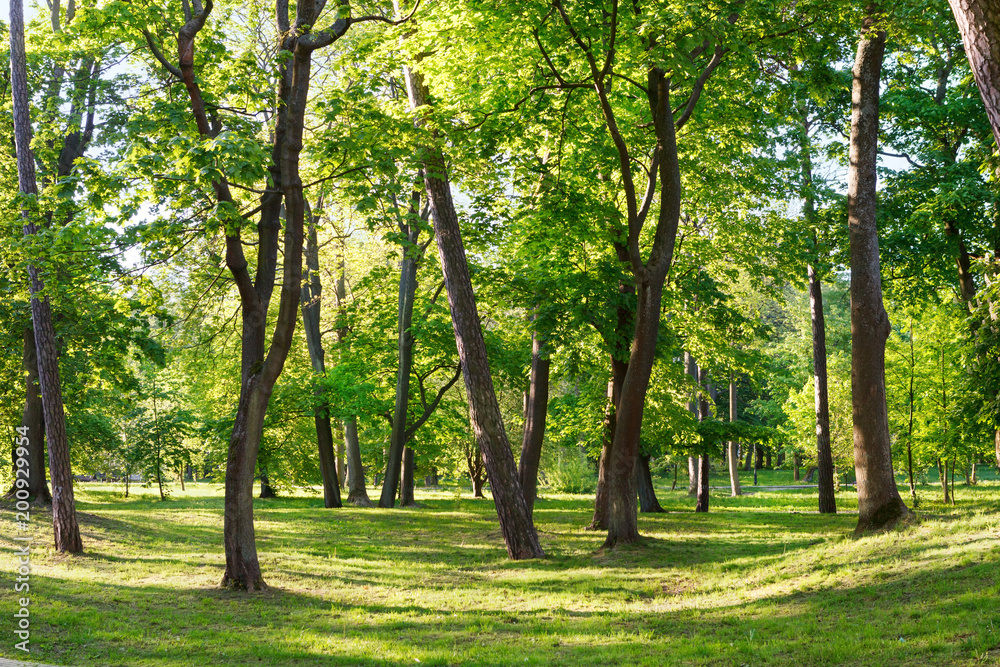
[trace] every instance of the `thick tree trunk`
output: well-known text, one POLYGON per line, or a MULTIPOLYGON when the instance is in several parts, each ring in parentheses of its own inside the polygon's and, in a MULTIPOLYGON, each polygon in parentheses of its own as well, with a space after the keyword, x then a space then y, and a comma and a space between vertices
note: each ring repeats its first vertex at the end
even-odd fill
MULTIPOLYGON (((45 467, 45 449, 43 409, 38 380, 38 365, 33 327, 27 326, 24 333, 22 368, 25 380, 25 402, 21 425, 27 437, 28 484, 26 488, 29 500, 41 504, 51 504, 52 498, 47 482, 45 467)), ((15 440, 12 449, 13 478, 17 478, 17 468, 16 463, 19 458, 16 454, 19 440, 15 440)), ((14 499, 17 488, 14 484, 6 495, 4 499, 14 499)))
POLYGON ((772 451, 770 446, 764 449, 766 461, 765 466, 768 469, 773 469, 772 462, 772 451))
MULTIPOLYGON (((696 512, 709 512, 710 490, 709 482, 710 466, 709 453, 703 453, 699 458, 696 512)), ((705 392, 700 392, 698 403, 699 409, 699 421, 704 421, 710 417, 708 400, 705 392)), ((707 378, 707 372, 703 368, 698 371, 698 383, 700 387, 706 386, 707 378)))
MULTIPOLYGON (((727 462, 730 476, 731 492, 732 497, 736 497, 741 495, 741 490, 739 478, 739 444, 733 440, 728 443, 728 451, 727 462)), ((731 373, 729 387, 729 421, 734 423, 737 419, 737 387, 733 376, 731 373)))
POLYGON ((420 229, 411 223, 404 230, 407 242, 403 244, 403 257, 400 263, 397 316, 398 328, 398 365, 394 412, 385 472, 379 507, 390 508, 395 505, 395 494, 400 482, 400 474, 404 449, 407 443, 407 426, 410 386, 413 358, 414 339, 411 331, 413 306, 417 287, 417 270, 418 266, 417 243, 420 229))
POLYGON ((435 466, 431 466, 428 473, 425 477, 425 482, 424 480, 425 487, 436 487, 439 485, 439 481, 437 469, 435 466))
MULTIPOLYGON (((458 350, 464 377, 471 421, 477 442, 483 456, 501 529, 509 556, 513 559, 536 558, 544 556, 518 478, 517 469, 503 423, 494 388, 459 223, 453 201, 443 152, 433 144, 423 147, 424 182, 434 222, 434 226, 458 350)), ((408 70, 406 76, 411 105, 415 110, 426 103, 426 91, 418 74, 408 70)))
MULTIPOLYGON (((30 278, 31 310, 38 368, 38 376, 52 484, 52 505, 55 548, 59 551, 74 553, 82 552, 82 543, 76 517, 71 465, 61 390, 56 341, 48 295, 40 298, 44 291, 44 283, 38 268, 31 263, 28 268, 30 278)), ((38 193, 33 154, 30 147, 32 131, 31 127, 24 34, 23 0, 11 0, 10 5, 10 58, 14 129, 19 189, 21 193, 30 197, 37 197, 38 193)), ((40 212, 26 208, 21 211, 25 222, 23 232, 26 237, 34 236, 37 231, 35 220, 40 212)), ((43 433, 29 433, 27 439, 41 438, 43 433)))
POLYGON ((367 507, 372 505, 367 493, 366 482, 366 475, 362 461, 356 418, 351 417, 343 421, 343 429, 348 471, 348 503, 357 506, 367 507))
POLYGON ((764 449, 760 444, 755 444, 754 447, 755 454, 754 465, 754 471, 759 470, 764 468, 764 449))
POLYGON ((272 499, 277 497, 277 495, 273 488, 271 487, 269 477, 266 468, 262 468, 260 474, 260 492, 259 497, 262 499, 272 499))
POLYGON ((640 454, 636 460, 636 467, 635 471, 638 494, 640 512, 647 513, 658 513, 666 511, 661 506, 656 496, 655 489, 651 476, 650 465, 650 455, 640 454))
MULTIPOLYGON (((321 329, 322 285, 319 271, 318 240, 315 216, 310 215, 305 247, 305 257, 306 273, 300 295, 301 309, 306 341, 311 364, 314 372, 321 376, 325 375, 325 351, 322 344, 321 329)), ((329 411, 329 403, 319 385, 313 390, 317 400, 314 416, 320 467, 324 490, 324 506, 329 509, 342 507, 339 479, 337 474, 333 435, 329 411)))
POLYGON ((889 320, 882 301, 876 208, 876 178, 879 120, 879 84, 886 37, 885 33, 871 28, 878 15, 877 7, 871 6, 862 34, 853 71, 852 116, 848 181, 848 206, 851 261, 852 389, 855 465, 859 504, 859 517, 856 534, 890 528, 908 518, 910 513, 897 491, 891 457, 891 445, 888 427, 884 370, 885 344, 890 331, 889 320))
POLYGON ((414 476, 415 454, 414 449, 405 446, 401 463, 400 494, 399 502, 401 507, 416 506, 414 495, 414 476))
POLYGON ((662 280, 638 283, 635 331, 631 353, 616 412, 614 439, 610 452, 608 490, 608 536, 604 545, 611 548, 620 543, 638 542, 637 511, 637 492, 634 468, 638 450, 645 399, 655 355, 655 346, 658 335, 662 292, 662 280))
POLYGON ((518 470, 519 478, 529 515, 533 514, 533 507, 537 494, 537 477, 544 436, 549 389, 550 360, 541 337, 536 331, 532 334, 532 358, 529 385, 526 401, 522 445, 518 470))
POLYGON ((817 460, 819 492, 819 513, 836 513, 833 464, 830 434, 828 391, 827 357, 825 339, 825 319, 823 309, 822 286, 814 268, 810 263, 808 269, 812 332, 814 377, 815 417, 817 444, 817 460))
POLYGON ((1000 146, 1000 5, 994 0, 948 0, 960 30, 968 59, 977 84, 998 146, 1000 146))

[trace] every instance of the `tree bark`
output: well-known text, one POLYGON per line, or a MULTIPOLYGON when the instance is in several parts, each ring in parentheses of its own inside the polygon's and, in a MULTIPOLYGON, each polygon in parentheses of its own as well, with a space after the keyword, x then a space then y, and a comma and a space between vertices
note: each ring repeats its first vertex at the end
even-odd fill
POLYGON ((1000 430, 995 430, 995 455, 998 471, 1000 471, 1000 430))
POLYGON ((357 425, 356 417, 351 417, 343 420, 343 429, 348 471, 348 502, 353 505, 367 507, 372 505, 367 492, 365 471, 362 460, 357 425))
MULTIPOLYGON (((76 517, 72 475, 58 364, 58 355, 49 299, 40 271, 33 264, 29 264, 32 319, 38 367, 38 376, 52 484, 52 505, 55 548, 59 551, 77 553, 82 551, 82 543, 76 517)), ((32 131, 31 127, 24 33, 23 0, 11 0, 10 5, 10 58, 14 129, 19 191, 30 200, 22 210, 24 237, 34 237, 37 232, 35 220, 39 212, 33 209, 38 193, 33 153, 30 146, 32 131)), ((40 438, 42 434, 29 432, 27 438, 40 438)))
POLYGON ((873 30, 872 25, 878 17, 878 8, 872 5, 866 18, 853 71, 852 112, 848 180, 848 207, 851 266, 852 389, 855 465, 859 504, 859 518, 855 533, 888 529, 907 519, 910 514, 896 487, 891 457, 891 445, 888 427, 884 370, 885 346, 890 327, 882 296, 876 215, 876 176, 879 121, 879 84, 886 37, 885 32, 873 30))
POLYGON ((407 446, 404 450, 401 463, 400 494, 399 503, 401 507, 416 506, 414 495, 414 477, 415 453, 413 449, 407 446))
MULTIPOLYGON (((24 338, 22 368, 25 380, 25 404, 20 427, 27 433, 28 486, 26 487, 29 501, 41 504, 51 504, 52 498, 46 478, 45 465, 45 449, 43 407, 38 381, 38 366, 34 333, 33 329, 29 324, 24 331, 24 338)), ((19 440, 15 440, 12 449, 13 478, 17 479, 16 452, 19 440)), ((4 497, 8 500, 15 499, 17 488, 14 484, 4 497)))
MULTIPOLYGON (((741 495, 741 490, 739 478, 739 444, 733 440, 728 443, 728 451, 727 462, 729 470, 731 487, 731 496, 736 497, 741 495)), ((737 419, 737 386, 735 382, 733 374, 731 372, 729 387, 729 421, 733 424, 737 419)))
MULTIPOLYGON (((321 376, 325 376, 325 351, 322 344, 321 329, 322 286, 319 270, 317 220, 315 215, 310 214, 305 246, 305 260, 306 269, 300 296, 302 317, 308 351, 313 371, 321 376)), ((313 390, 316 401, 314 416, 320 467, 324 491, 324 507, 329 508, 338 508, 342 505, 330 415, 329 402, 318 383, 313 390)))
MULTIPOLYGON (((697 494, 699 475, 698 468, 699 464, 698 457, 689 454, 688 459, 688 468, 689 480, 688 495, 694 496, 697 494)), ((698 366, 690 352, 684 351, 685 371, 692 379, 692 383, 698 384, 699 376, 698 366)), ((696 389, 692 393, 687 405, 688 409, 692 414, 695 419, 700 421, 699 417, 698 402, 698 393, 696 389)))
POLYGON ((537 495, 537 477, 544 436, 549 389, 550 360, 541 335, 536 330, 532 335, 532 356, 529 385, 526 402, 522 445, 518 470, 518 474, 529 516, 533 515, 533 508, 537 495))
POLYGON ((948 0, 957 22, 974 77, 978 86, 997 145, 1000 146, 1000 5, 994 0, 948 0))
POLYGON ((832 452, 831 448, 828 391, 827 356, 825 340, 825 319, 823 310, 822 285, 811 263, 808 268, 811 316, 812 324, 816 438, 817 436, 817 461, 819 492, 818 497, 819 513, 836 513, 836 505, 832 452))
MULTIPOLYGON (((705 452, 699 458, 696 512, 709 512, 710 490, 709 482, 710 464, 709 453, 705 452)), ((709 407, 706 391, 700 391, 698 400, 699 412, 698 416, 701 423, 710 417, 709 407)), ((706 386, 707 372, 702 368, 698 372, 698 384, 700 388, 706 386)))
MULTIPOLYGON (((471 420, 477 443, 483 456, 502 533, 509 557, 513 559, 538 558, 544 556, 518 479, 517 470, 504 427, 494 388, 457 215, 452 198, 444 156, 440 148, 431 143, 422 148, 424 182, 434 222, 435 233, 446 287, 458 352, 463 372, 471 420)), ((419 113, 426 104, 426 90, 418 74, 407 68, 406 77, 411 107, 419 113)))
POLYGON ((660 504, 656 496, 655 489, 651 476, 650 465, 650 456, 645 454, 640 453, 636 461, 636 478, 640 512, 647 513, 660 513, 665 511, 660 504))
POLYGON ((404 449, 407 443, 407 425, 410 387, 413 358, 414 339, 411 331, 413 306, 417 288, 418 248, 419 227, 411 222, 400 229, 406 235, 406 241, 402 246, 403 255, 400 265, 397 318, 398 326, 398 368, 394 412, 384 478, 379 507, 390 508, 395 505, 395 492, 400 483, 400 474, 404 449))

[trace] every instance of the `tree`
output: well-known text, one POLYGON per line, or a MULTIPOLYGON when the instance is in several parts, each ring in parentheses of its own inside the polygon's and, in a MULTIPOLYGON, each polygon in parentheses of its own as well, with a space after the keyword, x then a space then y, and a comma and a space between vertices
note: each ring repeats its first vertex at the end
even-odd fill
POLYGON ((948 0, 961 33, 966 52, 990 122, 997 145, 1000 146, 1000 4, 994 0, 948 0))
MULTIPOLYGON (((29 266, 32 319, 38 365, 38 379, 42 402, 52 484, 54 537, 56 550, 74 553, 83 551, 76 515, 69 447, 62 398, 56 342, 49 297, 45 292, 44 279, 37 266, 32 262, 29 266)), ((23 1, 15 0, 10 3, 11 82, 19 188, 25 200, 22 206, 22 217, 25 221, 24 234, 29 239, 37 234, 38 198, 34 159, 31 147, 31 127, 24 34, 23 1)), ((27 433, 28 438, 41 438, 41 433, 27 433)))
POLYGON ((851 259, 852 390, 856 474, 859 503, 859 519, 855 533, 888 529, 907 519, 911 514, 897 491, 893 468, 885 389, 885 344, 891 329, 882 298, 881 280, 876 219, 876 171, 878 140, 879 85, 886 38, 885 31, 877 23, 885 18, 875 6, 870 6, 863 27, 853 72, 852 111, 848 181, 848 200, 851 259))
MULTIPOLYGON (((446 163, 441 149, 429 141, 422 149, 422 168, 427 198, 430 206, 465 385, 471 420, 477 443, 482 453, 508 554, 513 559, 538 558, 544 555, 518 480, 517 471, 496 398, 458 218, 453 201, 446 163)), ((407 90, 411 106, 418 115, 428 112, 428 93, 418 72, 409 69, 406 74, 407 90)))
MULTIPOLYGON (((326 374, 325 357, 320 330, 322 298, 322 286, 319 268, 319 254, 317 228, 317 220, 321 211, 310 211, 308 229, 304 250, 306 271, 300 296, 303 325, 311 364, 314 371, 321 376, 326 374)), ((325 508, 342 507, 336 455, 334 448, 330 416, 329 402, 324 393, 317 387, 317 403, 314 414, 321 475, 323 480, 325 508)), ((322 198, 317 207, 322 210, 322 198)))

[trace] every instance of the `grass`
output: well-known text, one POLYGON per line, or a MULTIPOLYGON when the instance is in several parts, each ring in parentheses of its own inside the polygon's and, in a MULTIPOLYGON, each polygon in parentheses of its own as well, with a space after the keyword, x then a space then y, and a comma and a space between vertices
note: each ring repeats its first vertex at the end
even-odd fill
MULTIPOLYGON (((223 570, 221 491, 217 485, 192 484, 162 503, 150 492, 124 500, 116 487, 80 484, 78 502, 86 554, 73 557, 52 552, 50 516, 35 511, 31 518, 36 537, 31 584, 32 660, 67 666, 388 665, 965 665, 1000 664, 1000 483, 988 479, 974 488, 956 484, 958 506, 942 506, 935 487, 921 487, 921 523, 898 533, 851 539, 857 503, 848 487, 837 496, 841 515, 815 514, 815 489, 758 493, 734 499, 716 490, 709 514, 696 514, 685 491, 658 490, 667 514, 640 517, 644 545, 601 552, 602 535, 586 531, 592 501, 587 497, 544 494, 534 512, 547 559, 524 562, 507 561, 491 501, 470 499, 468 491, 417 491, 423 509, 325 509, 316 494, 256 502, 258 546, 269 592, 247 595, 218 589, 223 570)), ((14 563, 9 547, 0 559, 0 594, 5 622, 12 625, 14 563)), ((8 629, 3 629, 2 657, 22 658, 8 629)), ((8 510, 1 536, 14 535, 13 513, 8 510)), ((780 473, 768 472, 768 483, 787 483, 780 473)))

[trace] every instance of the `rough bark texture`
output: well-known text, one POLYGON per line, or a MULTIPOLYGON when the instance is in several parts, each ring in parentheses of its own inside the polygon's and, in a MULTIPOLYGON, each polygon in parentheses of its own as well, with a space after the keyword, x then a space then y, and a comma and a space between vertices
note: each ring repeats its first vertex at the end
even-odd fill
MULTIPOLYGON (((25 381, 25 403, 20 427, 26 430, 28 442, 26 446, 28 453, 28 483, 27 489, 31 501, 42 504, 51 504, 52 497, 47 483, 45 467, 45 449, 43 407, 38 381, 38 365, 33 327, 25 327, 22 365, 25 381)), ((12 453, 13 477, 17 478, 16 454, 19 438, 13 441, 12 453)), ((6 494, 5 499, 14 499, 17 488, 15 484, 6 494)))
MULTIPOLYGON (((322 284, 319 270, 317 224, 315 216, 310 215, 309 225, 305 249, 305 261, 306 269, 300 296, 303 323, 309 356, 314 372, 321 376, 325 375, 325 351, 322 344, 321 329, 322 284)), ((338 508, 342 506, 332 428, 329 413, 329 402, 318 385, 313 392, 317 400, 314 417, 321 474, 324 488, 324 507, 329 508, 338 508)))
MULTIPOLYGON (((482 453, 508 555, 513 559, 536 558, 544 556, 518 479, 517 470, 504 427, 494 388, 457 215, 452 198, 444 156, 439 147, 429 144, 423 148, 424 183, 434 222, 434 227, 465 385, 471 420, 477 444, 482 453)), ((419 112, 426 103, 426 90, 416 73, 407 72, 407 86, 412 107, 419 112)))
POLYGON ((535 331, 532 336, 532 358, 529 385, 525 405, 525 416, 521 451, 518 472, 519 478, 529 515, 533 514, 533 508, 537 493, 537 477, 544 436, 549 389, 550 360, 541 336, 535 331))
POLYGON ((871 6, 862 34, 853 71, 852 110, 848 180, 848 205, 851 269, 852 389, 855 465, 859 504, 859 519, 855 533, 887 529, 908 518, 911 513, 901 499, 896 486, 891 457, 891 444, 888 426, 884 369, 885 344, 891 328, 882 298, 878 238, 876 223, 876 174, 879 120, 879 84, 886 37, 884 32, 871 30, 878 9, 871 6))
POLYGON ((818 504, 820 513, 836 513, 833 461, 830 437, 830 428, 825 336, 825 321, 823 307, 821 283, 812 265, 808 265, 812 333, 814 376, 815 417, 817 444, 817 464, 819 475, 819 497, 818 504))
MULTIPOLYGON (((628 367, 627 354, 621 347, 620 341, 627 339, 628 331, 632 328, 634 316, 630 308, 626 307, 623 301, 617 309, 617 317, 615 334, 610 340, 606 338, 605 342, 611 352, 611 377, 609 381, 605 414, 602 430, 602 447, 598 467, 598 480, 595 498, 595 508, 591 523, 586 529, 590 530, 607 530, 608 488, 610 458, 609 453, 613 443, 616 421, 617 406, 628 367)), ((631 294, 633 290, 631 285, 620 283, 619 290, 624 294, 631 294)), ((620 258, 627 258, 627 251, 619 245, 618 250, 620 258)))
MULTIPOLYGON (((58 362, 58 355, 49 299, 44 293, 45 286, 39 271, 34 265, 29 265, 32 320, 38 368, 38 379, 43 412, 52 486, 52 504, 55 548, 59 551, 75 553, 82 551, 82 543, 76 517, 72 475, 62 398, 58 362)), ((32 132, 31 128, 24 35, 23 0, 11 0, 10 5, 10 57, 14 128, 19 190, 23 195, 33 198, 38 196, 34 160, 30 146, 32 132)), ((34 236, 37 231, 35 219, 39 212, 27 207, 22 210, 25 237, 34 236)), ((29 439, 42 437, 41 432, 28 434, 29 439)))
POLYGON ((639 506, 640 511, 644 513, 659 513, 665 511, 659 503, 655 493, 655 488, 651 477, 650 464, 650 456, 640 453, 636 461, 636 469, 635 473, 638 492, 639 506))
MULTIPOLYGON (((739 446, 737 442, 732 441, 728 443, 728 451, 727 462, 730 476, 731 494, 734 497, 742 495, 739 478, 739 446)), ((729 387, 729 421, 734 423, 737 419, 737 386, 731 373, 729 387)))
POLYGON ((968 59, 977 84, 998 146, 1000 146, 1000 4, 994 0, 948 0, 960 30, 968 59))

